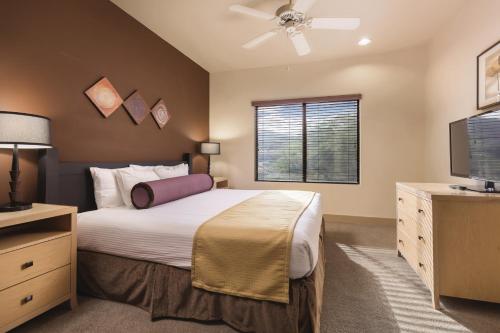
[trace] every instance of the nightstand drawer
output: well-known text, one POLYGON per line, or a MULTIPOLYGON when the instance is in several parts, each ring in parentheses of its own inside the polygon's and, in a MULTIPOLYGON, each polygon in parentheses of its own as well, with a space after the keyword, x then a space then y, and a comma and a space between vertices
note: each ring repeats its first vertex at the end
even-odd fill
POLYGON ((39 312, 40 309, 52 307, 70 298, 70 266, 68 265, 17 285, 0 292, 0 309, 2 309, 0 316, 0 327, 8 327, 13 323, 33 313, 39 312))
POLYGON ((4 289, 60 267, 64 266, 70 263, 71 236, 65 236, 35 245, 26 247, 15 251, 5 253, 0 255, 0 265, 2 274, 0 274, 0 290, 4 289))

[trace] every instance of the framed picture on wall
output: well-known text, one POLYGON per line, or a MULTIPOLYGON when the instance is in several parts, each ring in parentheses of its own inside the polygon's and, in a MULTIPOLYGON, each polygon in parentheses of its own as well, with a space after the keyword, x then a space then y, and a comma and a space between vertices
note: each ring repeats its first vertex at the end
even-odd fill
POLYGON ((500 41, 479 55, 477 59, 477 105, 478 109, 486 109, 500 104, 500 41))

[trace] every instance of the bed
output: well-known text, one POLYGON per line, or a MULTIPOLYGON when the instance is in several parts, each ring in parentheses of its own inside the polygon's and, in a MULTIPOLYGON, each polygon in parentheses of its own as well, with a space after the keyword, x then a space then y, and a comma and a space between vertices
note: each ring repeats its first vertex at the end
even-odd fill
MULTIPOLYGON (((88 167, 121 168, 131 163, 91 163, 59 162, 56 150, 49 150, 41 156, 39 165, 40 199, 44 202, 79 206, 78 225, 78 289, 80 293, 135 305, 151 313, 152 319, 175 318, 208 321, 223 321, 241 332, 319 332, 319 326, 324 276, 323 227, 320 198, 317 194, 298 220, 293 235, 290 259, 290 287, 288 304, 257 300, 212 292, 192 287, 190 273, 193 236, 199 225, 222 211, 262 192, 254 190, 232 190, 222 189, 205 192, 145 210, 137 210, 125 207, 96 209, 93 197, 92 181, 88 167)), ((140 165, 164 164, 175 165, 183 162, 188 163, 191 173, 191 155, 185 154, 182 160, 146 162, 136 163, 140 165)))

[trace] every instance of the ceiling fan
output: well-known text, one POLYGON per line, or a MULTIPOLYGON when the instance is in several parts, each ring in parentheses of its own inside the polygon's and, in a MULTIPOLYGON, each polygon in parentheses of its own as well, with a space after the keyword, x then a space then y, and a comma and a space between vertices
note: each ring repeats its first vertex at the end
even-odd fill
POLYGON ((298 55, 303 56, 309 54, 311 50, 308 42, 304 35, 304 31, 308 29, 343 30, 354 30, 358 28, 360 24, 360 18, 313 18, 306 15, 307 11, 313 6, 316 0, 290 0, 289 4, 284 5, 277 9, 275 15, 242 5, 232 5, 228 8, 232 11, 265 20, 276 20, 279 27, 260 35, 241 46, 247 49, 254 48, 275 36, 281 31, 285 31, 288 37, 292 42, 298 55))

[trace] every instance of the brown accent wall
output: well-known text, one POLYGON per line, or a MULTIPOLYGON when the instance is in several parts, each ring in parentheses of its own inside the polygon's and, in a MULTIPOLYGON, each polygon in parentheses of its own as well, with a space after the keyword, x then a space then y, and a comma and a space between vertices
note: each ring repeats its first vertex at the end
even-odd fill
MULTIPOLYGON (((196 142, 208 139, 209 91, 209 73, 109 1, 101 0, 1 0, 0 5, 0 109, 45 115, 52 119, 52 137, 54 146, 58 148, 61 159, 65 161, 131 161, 165 159, 180 159, 183 152, 196 152, 196 142), (137 88, 151 107, 162 97, 172 113, 172 118, 163 130, 158 129, 152 117, 148 116, 142 124, 135 126, 122 106, 105 120, 82 92, 103 76, 107 76, 124 99, 137 88)), ((22 151, 21 156, 23 198, 27 200, 34 199, 36 191, 36 151, 22 151)), ((0 203, 7 200, 10 151, 0 149, 0 203)), ((200 156, 194 156, 194 172, 206 171, 206 160, 200 156)))

